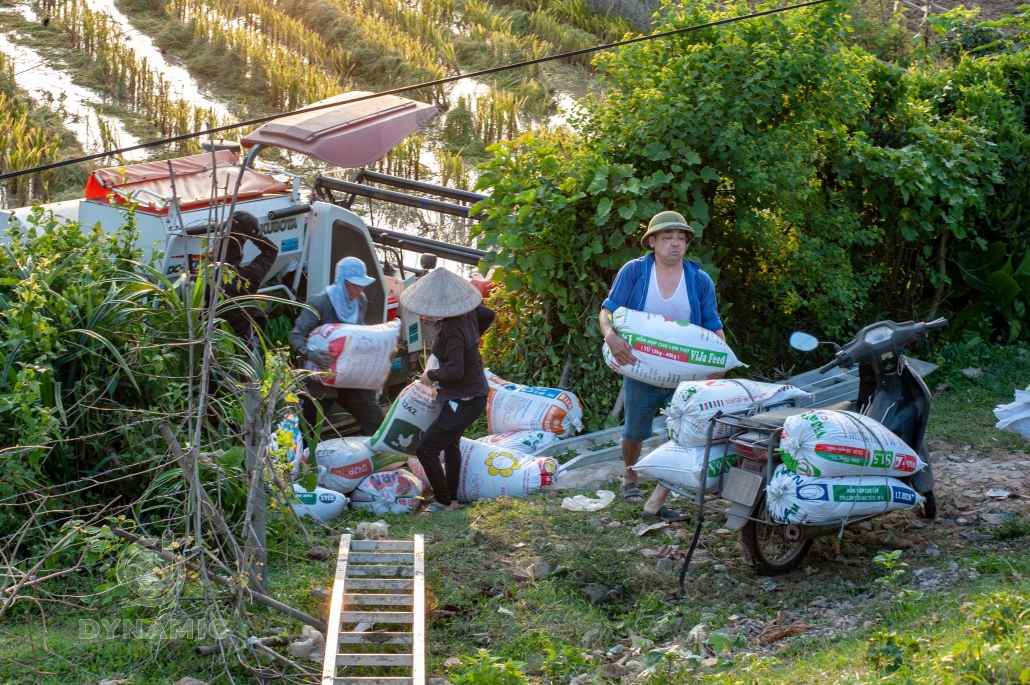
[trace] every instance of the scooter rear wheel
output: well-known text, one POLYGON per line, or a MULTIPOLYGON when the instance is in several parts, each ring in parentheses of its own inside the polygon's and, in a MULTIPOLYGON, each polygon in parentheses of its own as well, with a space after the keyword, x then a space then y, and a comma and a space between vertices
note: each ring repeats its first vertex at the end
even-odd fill
POLYGON ((785 526, 772 521, 765 503, 764 492, 752 511, 751 518, 741 530, 742 543, 756 570, 759 575, 770 576, 784 575, 792 571, 802 563, 812 545, 813 540, 806 540, 791 542, 784 537, 785 526))

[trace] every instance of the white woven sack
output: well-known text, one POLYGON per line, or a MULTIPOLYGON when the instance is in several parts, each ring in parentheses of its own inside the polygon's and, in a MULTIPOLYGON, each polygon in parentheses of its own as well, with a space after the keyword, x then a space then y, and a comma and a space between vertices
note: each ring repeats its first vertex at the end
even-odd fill
POLYGON ((392 405, 382 424, 370 440, 371 450, 378 452, 389 452, 400 455, 413 456, 424 432, 431 426, 442 411, 442 402, 437 401, 436 389, 416 381, 403 389, 392 405))
POLYGON ((742 365, 728 345, 714 333, 696 325, 667 318, 661 315, 620 308, 613 313, 613 326, 618 334, 629 342, 637 361, 632 365, 620 365, 605 342, 602 348, 603 359, 613 370, 623 375, 659 387, 676 388, 681 382, 708 378, 713 373, 727 371, 742 365))
POLYGON ((911 447, 881 424, 873 419, 854 412, 813 409, 785 420, 779 450, 784 462, 791 470, 803 475, 830 477, 835 476, 870 475, 901 477, 909 476, 923 468, 925 464, 911 447))
POLYGON ((340 493, 348 493, 354 490, 366 476, 376 472, 392 468, 405 462, 405 457, 388 452, 374 453, 369 445, 370 437, 346 437, 325 440, 319 443, 316 448, 316 462, 319 467, 318 484, 340 493))
POLYGON ((487 411, 488 430, 493 434, 517 430, 537 430, 551 432, 561 438, 570 437, 583 428, 582 420, 583 414, 582 406, 575 394, 564 390, 540 387, 532 387, 509 382, 485 370, 489 388, 487 411))
MULTIPOLYGON (((553 483, 559 462, 550 457, 533 457, 512 449, 461 438, 462 470, 457 496, 459 501, 468 502, 493 499, 499 497, 522 497, 534 494, 542 487, 553 483)), ((426 487, 431 487, 418 458, 409 458, 408 467, 412 473, 424 483, 426 487)), ((441 452, 441 466, 444 458, 441 452)))
POLYGON ((365 478, 351 494, 351 500, 354 506, 367 509, 376 514, 405 513, 417 510, 422 502, 423 483, 408 471, 398 469, 375 473, 365 478))
POLYGON ((330 369, 322 369, 309 360, 304 361, 306 370, 320 372, 313 376, 320 383, 327 386, 342 388, 380 390, 388 379, 391 364, 400 334, 400 320, 395 320, 387 323, 375 325, 327 324, 315 328, 308 337, 307 346, 311 349, 328 353, 334 359, 330 369))
MULTIPOLYGON (((658 447, 642 458, 632 468, 658 479, 688 490, 696 491, 701 485, 701 473, 704 462, 705 447, 683 447, 672 440, 658 447)), ((720 476, 729 472, 730 468, 741 459, 727 442, 711 446, 706 481, 706 492, 713 492, 719 487, 720 476)))
POLYGON ((488 435, 477 440, 483 443, 517 450, 530 455, 559 441, 558 436, 551 432, 539 430, 520 430, 488 435))
POLYGON ((294 510, 300 517, 309 517, 322 522, 328 522, 338 517, 346 507, 348 499, 344 494, 317 486, 313 492, 309 492, 302 486, 296 483, 292 486, 298 503, 291 504, 294 510))
MULTIPOLYGON (((812 398, 811 394, 787 384, 770 384, 742 379, 728 380, 685 381, 678 386, 668 407, 664 410, 670 438, 683 446, 705 445, 710 420, 716 413, 749 412, 762 408, 768 408, 801 398, 812 398)), ((732 432, 732 427, 719 423, 713 427, 713 438, 719 438, 732 432)))
POLYGON ((551 457, 532 457, 515 450, 507 449, 466 439, 461 439, 462 469, 458 490, 458 501, 465 502, 494 499, 500 497, 524 497, 538 492, 540 488, 553 482, 559 463, 551 457))
POLYGON ((994 410, 994 415, 1000 420, 996 423, 996 428, 1017 433, 1030 439, 1030 392, 1023 390, 1015 390, 1015 397, 1014 402, 1003 405, 998 405, 994 410))
POLYGON ((914 506, 923 502, 924 498, 914 490, 897 479, 883 476, 854 476, 830 478, 813 477, 796 474, 782 464, 776 469, 766 491, 768 509, 773 520, 780 523, 816 524, 850 520, 914 506))

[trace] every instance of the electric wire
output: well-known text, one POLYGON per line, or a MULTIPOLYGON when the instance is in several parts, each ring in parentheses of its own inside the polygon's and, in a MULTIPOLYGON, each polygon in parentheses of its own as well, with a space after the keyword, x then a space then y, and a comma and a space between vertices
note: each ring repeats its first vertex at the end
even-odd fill
POLYGON ((338 102, 303 107, 299 109, 165 138, 122 148, 50 163, 27 169, 0 174, 0 181, 70 165, 119 155, 143 149, 181 142, 195 138, 262 124, 292 116, 301 112, 312 112, 399 94, 452 83, 464 79, 480 77, 543 63, 696 31, 827 3, 834 0, 810 0, 805 2, 700 24, 590 47, 444 78, 412 85, 395 88, 338 102))

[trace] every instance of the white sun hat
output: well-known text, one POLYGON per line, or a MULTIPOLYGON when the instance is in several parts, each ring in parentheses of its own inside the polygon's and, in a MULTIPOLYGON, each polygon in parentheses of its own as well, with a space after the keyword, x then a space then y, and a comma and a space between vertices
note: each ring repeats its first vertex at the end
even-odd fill
POLYGON ((462 315, 475 309, 482 301, 482 295, 472 284, 444 268, 436 268, 420 278, 410 287, 404 290, 400 297, 400 303, 407 311, 423 316, 438 318, 445 318, 462 315))

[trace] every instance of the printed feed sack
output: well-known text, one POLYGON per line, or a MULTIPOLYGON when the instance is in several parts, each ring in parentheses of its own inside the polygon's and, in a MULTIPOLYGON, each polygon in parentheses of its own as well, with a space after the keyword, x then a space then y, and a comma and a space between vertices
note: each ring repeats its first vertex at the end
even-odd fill
POLYGON ((659 387, 674 388, 684 381, 705 379, 713 373, 727 371, 742 365, 727 344, 714 333, 699 326, 667 318, 661 315, 646 313, 621 307, 613 313, 613 325, 617 333, 629 342, 637 359, 632 366, 619 365, 606 342, 602 349, 603 357, 610 368, 621 374, 659 387))
POLYGON ((328 522, 338 517, 346 507, 348 499, 345 495, 316 485, 314 492, 309 492, 302 486, 295 483, 293 487, 298 503, 291 504, 294 510, 300 517, 309 517, 322 522, 328 522))
POLYGON ((458 491, 458 498, 462 503, 501 497, 521 497, 536 493, 540 488, 553 482, 559 463, 551 457, 530 457, 516 450, 501 448, 471 440, 461 439, 462 470, 458 491))
MULTIPOLYGON (((699 488, 701 481, 701 471, 704 464, 705 447, 683 447, 672 440, 655 449, 637 462, 634 469, 676 486, 695 491, 699 488)), ((711 446, 707 472, 706 491, 711 492, 719 488, 720 476, 729 472, 730 468, 740 460, 727 442, 711 446)))
POLYGON ((370 437, 346 437, 322 441, 315 447, 316 462, 320 469, 318 480, 319 484, 327 488, 343 493, 348 493, 354 490, 367 475, 390 468, 405 461, 405 457, 390 453, 374 453, 369 445, 370 437))
POLYGON ((486 370, 489 387, 487 410, 488 428, 491 434, 520 430, 537 430, 551 432, 561 438, 572 436, 582 428, 583 409, 579 399, 572 393, 564 390, 540 387, 532 387, 508 382, 486 370))
MULTIPOLYGON (((504 497, 522 497, 536 493, 542 487, 553 483, 558 466, 557 461, 550 457, 531 457, 512 449, 463 438, 461 442, 461 465, 462 471, 457 495, 460 502, 469 502, 504 497)), ((407 467, 429 488, 429 482, 421 465, 417 458, 410 458, 407 467)), ((441 465, 445 459, 441 452, 441 465)))
MULTIPOLYGON (((764 383, 741 379, 737 380, 685 381, 678 386, 668 407, 664 410, 671 439, 684 446, 705 445, 710 420, 717 412, 729 413, 771 408, 799 398, 812 398, 811 394, 790 385, 764 383)), ((726 424, 716 424, 713 430, 713 439, 729 434, 734 429, 726 424)))
POLYGON ((370 443, 371 449, 377 452, 387 452, 407 456, 414 456, 418 444, 423 434, 434 422, 442 410, 442 403, 436 400, 436 389, 416 381, 405 388, 394 402, 380 427, 372 437, 370 443))
POLYGON ((539 430, 517 430, 485 436, 477 440, 482 443, 514 449, 529 454, 549 446, 559 441, 558 436, 551 432, 539 430))
POLYGON ((818 524, 858 518, 910 507, 921 503, 924 498, 899 480, 881 475, 826 478, 799 475, 782 464, 776 470, 766 490, 768 509, 774 521, 781 523, 818 524))
POLYGON ((405 513, 417 510, 422 502, 423 483, 408 471, 398 469, 374 473, 364 478, 351 495, 351 500, 354 506, 368 509, 376 514, 405 513))
POLYGON ((828 476, 872 475, 903 477, 919 471, 926 465, 911 447, 874 419, 852 412, 814 409, 802 414, 788 418, 785 423, 779 449, 784 462, 791 470, 803 475, 828 476))
POLYGON ((328 324, 317 327, 310 334, 307 343, 310 349, 328 352, 334 361, 330 370, 322 369, 308 360, 304 361, 306 370, 322 372, 313 376, 322 385, 344 388, 379 390, 384 386, 389 375, 393 354, 400 336, 400 320, 395 320, 384 324, 372 325, 328 324))

